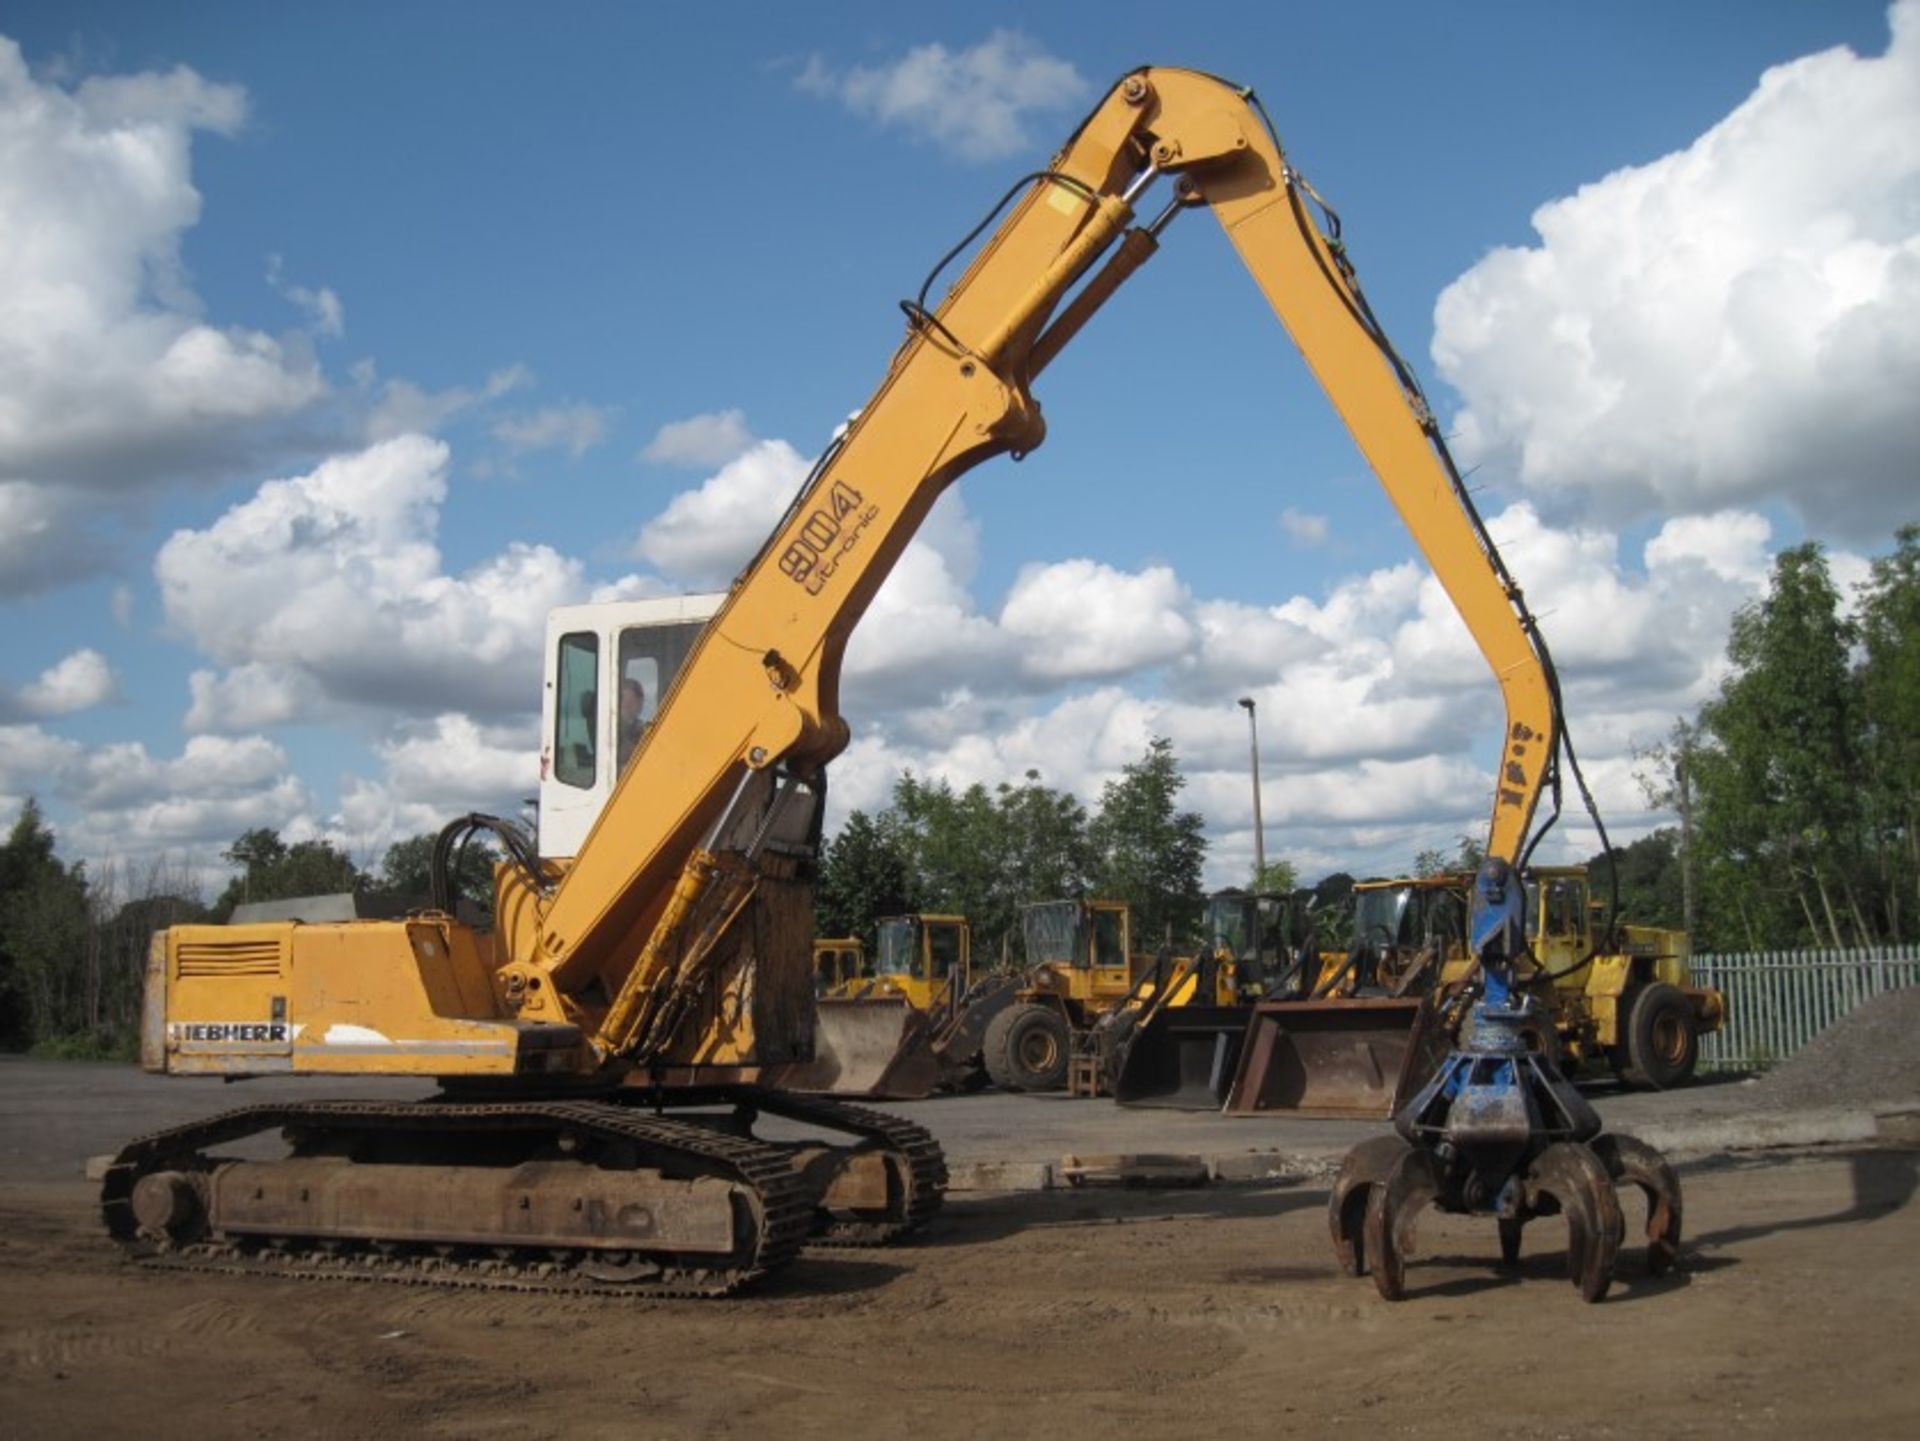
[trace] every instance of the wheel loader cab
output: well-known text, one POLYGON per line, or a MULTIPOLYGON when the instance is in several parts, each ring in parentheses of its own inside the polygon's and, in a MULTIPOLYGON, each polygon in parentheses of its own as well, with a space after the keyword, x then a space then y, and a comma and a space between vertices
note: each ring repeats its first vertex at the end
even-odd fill
POLYGON ((1303 913, 1290 897, 1274 894, 1257 894, 1230 888, 1209 896, 1205 925, 1208 955, 1218 968, 1212 990, 1214 1002, 1224 1005, 1256 999, 1290 975, 1297 947, 1304 938, 1303 913))
POLYGON ((969 942, 967 921, 959 916, 911 915, 881 918, 877 924, 877 977, 909 1000, 917 1010, 929 1010, 937 1002, 956 1001, 968 986, 969 942))
POLYGON ((1104 900, 1063 900, 1030 904, 1023 911, 1023 935, 1030 969, 1052 973, 1055 988, 1077 1000, 1123 997, 1151 964, 1151 957, 1132 957, 1129 906, 1124 902, 1104 900))
POLYGON ((1332 961, 1339 970, 1329 973, 1323 956, 1323 989, 1328 993, 1364 991, 1410 994, 1422 977, 1438 970, 1445 981, 1462 980, 1471 967, 1466 945, 1467 892, 1471 878, 1455 872, 1415 879, 1365 882, 1354 888, 1353 955, 1332 961))
POLYGON ((1526 884, 1527 914, 1535 959, 1549 972, 1571 974, 1592 951, 1592 912, 1589 903, 1589 883, 1585 874, 1540 867, 1526 884))
POLYGON ((574 856, 605 806, 619 776, 657 714, 706 621, 715 614, 726 597, 710 594, 556 608, 549 614, 544 665, 538 843, 545 858, 574 856), (623 691, 630 697, 637 686, 641 702, 622 704, 623 691))
POLYGON ((857 937, 842 938, 817 938, 813 944, 813 951, 816 997, 837 994, 873 976, 866 959, 864 943, 857 937))

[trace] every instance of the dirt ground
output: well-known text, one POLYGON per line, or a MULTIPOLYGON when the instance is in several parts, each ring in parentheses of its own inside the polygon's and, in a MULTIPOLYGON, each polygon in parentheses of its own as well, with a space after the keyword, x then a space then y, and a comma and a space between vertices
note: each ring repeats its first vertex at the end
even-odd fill
POLYGON ((1061 1192, 953 1199, 928 1239, 893 1251, 809 1257, 751 1296, 720 1302, 618 1302, 152 1273, 120 1261, 97 1234, 89 1187, 77 1180, 0 1180, 0 1437, 682 1437, 1002 1436, 1331 1434, 1355 1425, 1388 1436, 1912 1436, 1920 1433, 1920 1208, 1913 1205, 1920 1155, 1877 1150, 1685 1169, 1688 1238, 1683 1272, 1649 1282, 1630 1248, 1612 1296, 1590 1308, 1566 1282, 1558 1222, 1533 1226, 1519 1278, 1495 1271, 1492 1223, 1430 1217, 1406 1302, 1391 1306, 1332 1267, 1320 1183, 1156 1193, 1061 1192))

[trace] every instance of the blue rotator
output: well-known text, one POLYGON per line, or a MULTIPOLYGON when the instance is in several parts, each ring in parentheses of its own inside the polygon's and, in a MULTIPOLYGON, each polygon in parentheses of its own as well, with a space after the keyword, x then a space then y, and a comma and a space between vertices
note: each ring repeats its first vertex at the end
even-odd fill
POLYGON ((1681 1230, 1681 1192, 1675 1171, 1658 1151, 1626 1135, 1602 1135, 1599 1117, 1536 1040, 1553 1035, 1553 1025, 1538 1002, 1515 983, 1517 968, 1532 965, 1527 943, 1525 886, 1512 865, 1496 856, 1483 863, 1475 880, 1469 933, 1481 987, 1459 1028, 1457 1044, 1427 1085, 1394 1115, 1394 1133, 1363 1142, 1348 1153, 1329 1202, 1329 1219, 1336 1255, 1349 1275, 1371 1274, 1383 1298, 1401 1300, 1419 1216, 1430 1206, 1457 1213, 1496 1217, 1503 1263, 1517 1266, 1524 1226, 1535 1217, 1565 1215, 1570 1277, 1587 1301, 1599 1301, 1610 1287, 1624 1231, 1620 1189, 1631 1185, 1647 1199, 1647 1271, 1660 1276, 1676 1263, 1681 1230))

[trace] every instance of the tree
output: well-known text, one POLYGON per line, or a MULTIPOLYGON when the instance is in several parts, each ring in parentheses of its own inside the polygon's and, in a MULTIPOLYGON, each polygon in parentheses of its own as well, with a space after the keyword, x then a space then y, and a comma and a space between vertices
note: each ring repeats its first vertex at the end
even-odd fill
POLYGON ((1702 733, 1712 742, 1697 749, 1690 769, 1703 848, 1710 854, 1701 879, 1725 929, 1738 925, 1752 945, 1797 930, 1800 938, 1841 947, 1849 930, 1860 943, 1875 939, 1853 880, 1862 852, 1860 802, 1862 791, 1858 688, 1848 663, 1857 628, 1840 614, 1839 600, 1819 545, 1809 542, 1776 555, 1770 594, 1734 616, 1728 650, 1731 672, 1701 716, 1702 733))
POLYGON ((1633 753, 1639 765, 1635 774, 1651 808, 1675 810, 1680 819, 1677 852, 1681 901, 1679 925, 1691 935, 1697 934, 1699 922, 1695 873, 1694 802, 1693 768, 1698 744, 1698 727, 1677 718, 1666 742, 1633 753))
POLYGON ((55 838, 34 799, 27 799, 0 853, 0 976, 6 1043, 15 1046, 58 1034, 86 1011, 84 984, 89 943, 87 882, 83 863, 69 867, 54 854, 55 838))
POLYGON ((1335 872, 1323 878, 1312 889, 1313 917, 1319 945, 1322 949, 1344 951, 1352 945, 1354 876, 1345 872, 1335 872))
POLYGON ((960 914, 969 918, 977 945, 999 946, 1012 922, 999 876, 1000 844, 997 807, 984 786, 977 783, 956 794, 944 780, 928 784, 906 772, 896 781, 892 807, 883 821, 890 839, 907 861, 912 910, 960 914))
POLYGON ((1484 843, 1470 835, 1462 834, 1457 837, 1455 850, 1451 853, 1437 847, 1424 849, 1417 853, 1413 865, 1413 872, 1416 877, 1425 878, 1449 871, 1476 871, 1485 859, 1484 843))
POLYGON ((342 850, 321 839, 285 844, 275 830, 260 828, 244 832, 222 855, 243 868, 215 901, 215 917, 224 921, 238 904, 296 897, 360 892, 368 887, 368 879, 342 850))
POLYGON ((1170 930, 1176 946, 1191 941, 1199 931, 1205 904, 1201 883, 1206 853, 1204 822, 1198 813, 1177 810, 1177 796, 1185 784, 1170 739, 1154 737, 1140 760, 1123 768, 1122 777, 1105 785, 1098 812, 1090 827, 1090 840, 1099 860, 1096 885, 1102 895, 1128 901, 1132 908, 1135 944, 1155 948, 1170 930))
POLYGON ((1682 877, 1679 861, 1679 833, 1672 827, 1659 829, 1627 846, 1597 853, 1587 862, 1593 899, 1606 901, 1610 896, 1609 864, 1617 868, 1619 899, 1617 923, 1685 929, 1682 877))
POLYGON ((825 848, 816 893, 815 934, 829 937, 860 936, 872 944, 876 919, 912 910, 912 887, 908 861, 887 828, 857 809, 850 814, 836 836, 825 848))
POLYGON ((1859 636, 1864 657, 1859 671, 1863 760, 1871 782, 1861 796, 1872 838, 1873 862, 1884 934, 1897 941, 1920 935, 1920 524, 1900 528, 1894 553, 1874 561, 1869 579, 1859 590, 1859 636))
MULTIPOLYGON (((426 905, 432 896, 431 859, 438 839, 437 833, 423 833, 391 844, 382 859, 378 887, 403 906, 426 905)), ((473 836, 453 854, 455 902, 464 899, 486 916, 491 914, 493 894, 493 869, 499 854, 483 836, 473 836)))
POLYGON ((999 862, 994 911, 996 920, 1010 928, 1017 924, 1020 908, 1028 903, 1084 895, 1092 885, 1099 861, 1089 837, 1086 810, 1072 795, 1042 785, 1039 771, 1028 769, 1021 786, 999 785, 996 801, 999 862))
POLYGON ((1299 887, 1297 871, 1292 863, 1283 859, 1274 859, 1266 862, 1264 868, 1254 870, 1251 888, 1255 894, 1289 895, 1299 887))

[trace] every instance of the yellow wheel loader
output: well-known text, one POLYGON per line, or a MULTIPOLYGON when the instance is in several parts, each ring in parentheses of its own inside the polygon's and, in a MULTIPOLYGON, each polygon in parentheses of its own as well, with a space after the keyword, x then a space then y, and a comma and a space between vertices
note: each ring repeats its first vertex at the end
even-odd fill
POLYGON ((1004 1004, 983 1031, 981 1046, 985 1070, 992 1082, 1003 1089, 1021 1091, 1059 1090, 1067 1085, 1071 1060, 1099 1019, 1131 999, 1152 969, 1152 958, 1133 953, 1130 908, 1124 901, 1071 899, 1029 904, 1022 909, 1022 930, 1028 967, 1004 1004))
MULTIPOLYGON (((1606 1066, 1635 1089, 1662 1090, 1685 1084, 1696 1072, 1701 1038, 1725 1024, 1725 998, 1718 989, 1693 984, 1690 939, 1685 931, 1625 924, 1607 927, 1608 902, 1594 897, 1588 866, 1535 867, 1526 885, 1532 968, 1520 978, 1528 993, 1538 997, 1552 1026, 1541 1030, 1534 1043, 1567 1068, 1606 1066)), ((1444 990, 1467 984, 1473 968, 1462 950, 1451 953, 1438 978, 1444 990)), ((1472 877, 1455 877, 1463 895, 1472 877)))
POLYGON ((871 964, 867 958, 864 940, 858 937, 816 938, 813 943, 815 995, 821 999, 842 994, 872 977, 871 964))
POLYGON ((1013 1000, 1015 978, 973 971, 968 922, 960 916, 918 914, 883 918, 876 925, 876 957, 873 973, 846 981, 823 994, 817 1004, 813 1060, 783 1070, 780 1084, 802 1092, 899 1100, 923 1098, 937 1090, 973 1090, 987 1083, 979 1049, 985 1030, 998 1011, 1013 1000))
MULTIPOLYGON (((1427 1078, 1449 1046, 1460 1008, 1452 1004, 1475 979, 1467 943, 1472 872, 1444 872, 1425 877, 1363 882, 1355 887, 1353 943, 1346 955, 1322 955, 1304 998, 1274 1000, 1257 1006, 1241 1051, 1244 1063, 1226 1102, 1229 1113, 1254 1114, 1278 1111, 1332 1115, 1390 1116, 1427 1078)), ((1724 1000, 1718 991, 1692 985, 1685 932, 1625 925, 1608 934, 1584 866, 1535 867, 1525 890, 1532 960, 1520 980, 1541 1004, 1539 1018, 1526 1026, 1529 1044, 1568 1070, 1604 1063, 1635 1088, 1662 1089, 1685 1083, 1695 1071, 1700 1037, 1724 1024, 1724 1000)))
POLYGON ((1122 1105, 1189 1110, 1220 1110, 1233 1081, 1254 1004, 1267 995, 1289 994, 1311 958, 1312 925, 1306 893, 1282 896, 1227 889, 1210 896, 1203 929, 1209 940, 1195 959, 1177 962, 1168 982, 1134 1004, 1121 1007, 1101 1029, 1102 1067, 1115 1101, 1122 1105))
MULTIPOLYGON (((1033 385, 1189 210, 1211 212, 1341 416, 1478 644, 1506 703, 1488 852, 1519 866, 1539 798, 1569 749, 1546 645, 1476 511, 1415 380, 1370 311, 1337 216, 1288 159, 1253 91, 1189 69, 1141 67, 1100 98, 1043 170, 1019 182, 957 280, 937 295, 942 262, 903 306, 907 331, 872 397, 822 453, 756 556, 681 632, 585 616, 550 633, 541 731, 543 795, 538 841, 512 822, 476 813, 449 823, 434 854, 434 905, 404 919, 175 926, 155 938, 142 1044, 147 1065, 175 1076, 398 1076, 438 1090, 416 1103, 319 1100, 245 1105, 129 1142, 106 1170, 100 1205, 109 1234, 154 1266, 586 1292, 725 1295, 789 1263, 810 1237, 869 1244, 922 1229, 942 1203, 945 1162, 925 1130, 885 1114, 782 1088, 782 1069, 814 1059, 813 906, 827 768, 852 735, 839 707, 842 661, 853 630, 946 485, 991 457, 1032 453, 1047 435, 1033 385), (489 928, 454 915, 454 858, 479 834, 501 846, 489 928), (755 1129, 763 1114, 800 1120, 824 1140, 797 1142, 755 1129), (277 1133, 285 1154, 265 1161, 230 1146, 277 1133), (1136 211, 1159 186, 1158 213, 1136 211), (640 716, 621 697, 644 690, 640 716)), ((1003 1014, 986 1055, 1049 1061, 1003 1014)), ((1149 396, 1155 366, 1204 364, 1207 357, 1157 355, 1125 374, 1130 397, 1149 396)))

